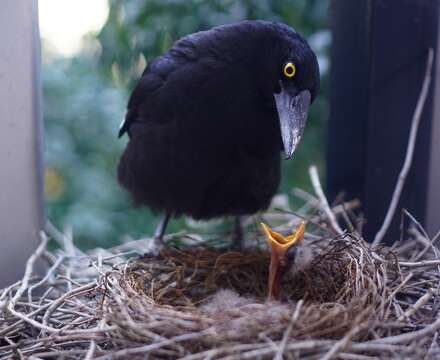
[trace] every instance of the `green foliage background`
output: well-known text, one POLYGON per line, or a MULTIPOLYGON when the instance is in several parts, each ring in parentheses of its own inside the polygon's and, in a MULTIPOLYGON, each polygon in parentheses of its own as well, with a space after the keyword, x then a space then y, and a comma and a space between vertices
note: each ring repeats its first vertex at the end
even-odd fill
MULTIPOLYGON (((124 115, 126 102, 130 91, 148 61, 164 52, 181 36, 218 25, 248 19, 260 19, 280 21, 289 24, 306 37, 317 54, 320 62, 322 77, 322 89, 319 99, 315 102, 302 142, 292 161, 283 163, 283 177, 280 192, 288 193, 293 186, 309 189, 307 169, 312 162, 323 168, 325 130, 328 108, 327 93, 329 33, 327 25, 328 0, 208 0, 109 0, 110 10, 108 20, 99 34, 90 34, 84 41, 84 48, 79 55, 71 59, 58 58, 46 45, 44 55, 44 115, 46 130, 46 190, 49 219, 58 227, 72 226, 75 237, 82 247, 109 246, 121 240, 124 234, 136 238, 152 233, 157 220, 148 210, 134 209, 127 194, 118 186, 115 176, 117 162, 126 140, 117 140, 116 135, 119 123, 124 115)), ((176 230, 189 225, 183 220, 172 222, 170 230, 176 230)))

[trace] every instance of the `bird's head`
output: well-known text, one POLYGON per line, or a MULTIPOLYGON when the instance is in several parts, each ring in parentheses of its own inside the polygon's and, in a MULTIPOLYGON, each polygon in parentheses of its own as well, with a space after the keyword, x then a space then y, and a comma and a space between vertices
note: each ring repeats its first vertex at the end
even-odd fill
MULTIPOLYGON (((129 106, 131 107, 146 96, 139 96, 151 88, 152 98, 168 94, 174 106, 170 107, 166 101, 151 103, 149 108, 154 109, 162 104, 166 110, 196 107, 191 113, 191 122, 186 120, 185 127, 194 124, 194 129, 207 128, 211 134, 217 134, 218 139, 224 141, 226 129, 228 138, 234 133, 241 140, 257 141, 259 145, 265 141, 284 150, 286 158, 291 158, 302 136, 308 115, 309 107, 316 97, 320 87, 319 69, 316 56, 304 38, 290 27, 281 23, 258 20, 246 20, 237 23, 219 26, 212 29, 191 34, 177 41, 169 51, 149 64, 129 106), (228 120, 230 126, 223 126, 228 120), (213 132, 213 127, 218 126, 213 132)), ((206 137, 210 143, 215 140, 215 136, 206 137)), ((187 109, 184 114, 190 114, 187 109)), ((125 123, 123 129, 129 126, 125 123)))
MULTIPOLYGON (((287 159, 291 158, 302 136, 308 115, 308 110, 318 93, 320 85, 319 67, 316 56, 304 38, 289 26, 281 23, 260 20, 254 21, 245 21, 220 27, 215 29, 212 37, 217 41, 212 43, 220 46, 213 46, 215 55, 221 54, 222 58, 229 59, 228 68, 236 70, 236 81, 251 82, 256 86, 264 98, 263 103, 278 115, 280 139, 287 159)), ((237 87, 236 92, 243 88, 237 87)), ((223 73, 229 70, 223 69, 223 73)), ((240 98, 240 93, 236 96, 240 98)))
POLYGON ((277 40, 274 44, 272 53, 266 55, 265 62, 272 64, 269 77, 272 85, 272 92, 279 120, 281 136, 285 155, 287 159, 291 158, 302 136, 308 115, 308 111, 311 104, 317 96, 320 85, 319 69, 317 59, 313 51, 304 39, 292 29, 286 25, 282 24, 274 24, 277 40))

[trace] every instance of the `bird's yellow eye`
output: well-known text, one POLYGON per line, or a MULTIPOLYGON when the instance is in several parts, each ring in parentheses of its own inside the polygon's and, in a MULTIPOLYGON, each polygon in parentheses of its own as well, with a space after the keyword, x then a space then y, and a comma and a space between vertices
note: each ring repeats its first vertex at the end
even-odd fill
POLYGON ((296 66, 291 62, 289 62, 284 65, 283 72, 286 77, 291 78, 295 76, 296 72, 296 66))

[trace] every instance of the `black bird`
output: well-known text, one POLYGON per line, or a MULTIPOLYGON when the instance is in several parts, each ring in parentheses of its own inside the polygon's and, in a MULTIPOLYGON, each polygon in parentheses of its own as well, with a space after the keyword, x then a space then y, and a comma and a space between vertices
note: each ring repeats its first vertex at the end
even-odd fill
POLYGON ((131 194, 136 204, 166 214, 154 235, 161 239, 170 216, 188 215, 196 219, 208 219, 227 215, 238 216, 254 213, 267 208, 278 187, 280 179, 280 152, 284 149, 285 157, 290 159, 303 133, 309 107, 319 91, 319 70, 316 57, 306 41, 289 26, 279 23, 257 20, 221 26, 186 36, 179 40, 164 54, 149 63, 130 97, 127 113, 119 132, 120 137, 127 131, 130 139, 119 163, 118 180, 131 194))

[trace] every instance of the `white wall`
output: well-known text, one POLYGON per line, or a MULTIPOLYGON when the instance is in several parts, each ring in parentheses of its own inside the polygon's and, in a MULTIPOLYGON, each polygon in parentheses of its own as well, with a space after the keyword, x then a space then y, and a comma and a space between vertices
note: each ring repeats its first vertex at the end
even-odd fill
POLYGON ((0 23, 0 216, 0 288, 21 277, 24 270, 24 264, 28 256, 38 245, 38 233, 42 226, 44 217, 43 213, 41 156, 42 132, 40 109, 41 86, 40 79, 40 47, 38 29, 37 0, 1 0, 0 23))

